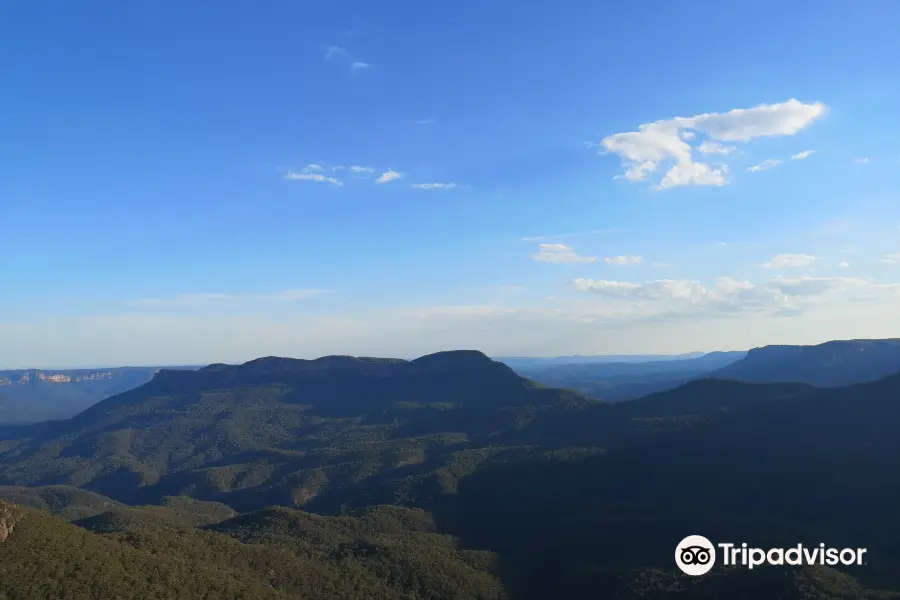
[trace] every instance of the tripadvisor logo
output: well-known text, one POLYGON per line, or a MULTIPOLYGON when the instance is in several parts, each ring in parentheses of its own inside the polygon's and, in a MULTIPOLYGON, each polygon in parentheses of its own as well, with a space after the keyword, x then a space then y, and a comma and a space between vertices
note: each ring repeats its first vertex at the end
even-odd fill
POLYGON ((677 566, 685 573, 692 576, 697 576, 705 574, 716 564, 716 553, 714 545, 705 537, 697 535, 690 535, 682 540, 676 548, 675 557, 677 566))
POLYGON ((727 566, 742 566, 750 569, 763 565, 823 565, 834 566, 839 564, 846 565, 863 565, 863 555, 868 551, 864 548, 831 548, 821 544, 817 547, 806 547, 801 544, 788 548, 773 548, 767 549, 748 547, 748 544, 720 543, 715 545, 707 538, 697 535, 690 535, 682 540, 677 546, 675 552, 675 561, 680 570, 688 575, 699 576, 708 573, 716 564, 718 555, 720 564, 727 566))

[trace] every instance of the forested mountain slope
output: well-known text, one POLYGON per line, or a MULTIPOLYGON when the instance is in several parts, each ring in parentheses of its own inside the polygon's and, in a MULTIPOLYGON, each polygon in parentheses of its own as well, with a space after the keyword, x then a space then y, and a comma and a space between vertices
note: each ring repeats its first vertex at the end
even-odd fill
POLYGON ((755 382, 803 382, 818 386, 830 386, 849 385, 879 379, 900 371, 900 339, 867 339, 863 340, 838 340, 810 346, 794 346, 774 345, 753 349, 742 359, 731 364, 711 374, 719 378, 755 382))
POLYGON ((539 412, 553 407, 588 405, 592 401, 574 392, 545 389, 477 352, 449 352, 408 361, 330 357, 312 361, 267 358, 234 367, 214 365, 198 371, 161 371, 149 384, 101 402, 69 421, 39 425, 17 432, 19 439, 0 443, 0 484, 33 485, 64 484, 81 487, 130 503, 153 503, 165 496, 186 493, 200 498, 221 501, 245 511, 274 504, 303 506, 325 489, 347 488, 382 472, 410 471, 523 424, 539 412))
POLYGON ((224 522, 210 529, 188 526, 134 509, 122 509, 92 517, 74 524, 35 510, 0 505, 17 522, 10 536, 0 542, 0 597, 13 599, 70 598, 198 599, 202 598, 358 600, 415 600, 438 597, 456 600, 484 600, 505 598, 495 573, 497 559, 490 553, 460 550, 453 537, 432 533, 426 516, 397 508, 372 509, 359 517, 326 518, 284 509, 274 509, 224 522))
MULTIPOLYGON (((410 361, 332 357, 315 361, 264 359, 238 366, 215 365, 193 373, 163 372, 147 385, 105 401, 69 421, 21 429, 0 444, 0 484, 69 487, 0 489, 0 497, 56 512, 103 538, 152 554, 161 542, 169 554, 238 556, 245 550, 217 550, 222 534, 238 543, 311 558, 327 582, 334 557, 348 557, 359 586, 396 594, 399 580, 429 597, 540 599, 637 598, 827 598, 898 597, 866 588, 900 589, 900 512, 893 501, 900 493, 900 375, 853 386, 822 389, 799 383, 757 384, 705 379, 633 401, 605 404, 571 392, 541 387, 477 352, 452 352, 410 361), (676 543, 689 534, 763 547, 828 544, 869 549, 867 565, 851 568, 718 570, 698 580, 679 575, 671 556, 676 543), (71 486, 97 493, 78 496, 71 486)), ((306 593, 276 569, 263 582, 299 599, 306 593)), ((251 571, 269 572, 261 557, 249 562, 251 571)))

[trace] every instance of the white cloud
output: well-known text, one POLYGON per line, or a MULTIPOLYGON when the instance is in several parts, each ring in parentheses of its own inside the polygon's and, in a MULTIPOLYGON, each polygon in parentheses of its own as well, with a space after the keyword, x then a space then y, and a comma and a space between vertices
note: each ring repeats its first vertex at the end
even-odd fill
POLYGON ((371 67, 368 63, 361 61, 356 60, 358 61, 353 61, 351 68, 352 70, 365 69, 371 67))
POLYGON ((690 140, 695 138, 696 137, 696 133, 691 131, 685 131, 681 133, 681 137, 686 140, 690 140))
POLYGON ((435 119, 431 118, 426 118, 428 119, 421 119, 416 121, 415 123, 421 125, 429 125, 435 123, 435 119))
POLYGON ((323 168, 320 164, 314 163, 309 163, 306 168, 305 166, 305 171, 319 171, 323 170, 323 168))
POLYGON ((643 258, 639 256, 630 256, 625 255, 621 256, 610 257, 604 258, 604 262, 608 264, 623 266, 638 264, 643 263, 643 258))
POLYGON ((824 294, 829 292, 859 290, 870 286, 871 282, 863 279, 847 277, 823 277, 802 276, 798 277, 779 277, 770 282, 769 286, 789 296, 807 296, 824 294))
POLYGON ((648 173, 652 173, 657 167, 658 163, 654 161, 646 161, 634 164, 622 175, 618 175, 614 178, 623 178, 631 182, 643 181, 646 177, 648 173))
POLYGON ((799 152, 792 155, 791 158, 793 160, 804 160, 817 152, 814 150, 807 150, 805 151, 799 152))
POLYGON ((727 183, 728 170, 723 165, 713 169, 709 164, 695 161, 692 146, 687 142, 693 138, 690 130, 701 132, 714 141, 704 141, 697 149, 707 150, 724 148, 719 142, 745 142, 759 137, 793 135, 825 116, 829 110, 822 103, 806 104, 793 99, 782 103, 769 105, 763 104, 751 109, 735 109, 725 113, 709 113, 686 118, 680 117, 641 125, 637 131, 610 135, 602 140, 601 144, 605 151, 616 153, 624 159, 626 169, 623 177, 632 182, 645 180, 649 174, 656 172, 663 163, 671 164, 656 189, 663 189, 687 185, 705 185, 720 186, 727 183))
POLYGON ((680 120, 688 126, 701 131, 717 140, 746 142, 755 138, 766 136, 778 136, 793 135, 813 124, 815 120, 823 118, 827 115, 828 109, 823 103, 805 104, 794 98, 783 103, 767 105, 762 104, 750 109, 734 109, 726 113, 711 113, 680 120))
POLYGON ((444 189, 452 189, 458 186, 456 183, 439 183, 435 182, 433 183, 428 183, 414 184, 410 187, 417 189, 429 190, 444 189))
POLYGON ((882 262, 886 264, 900 264, 900 253, 891 253, 893 254, 888 254, 883 257, 882 262))
POLYGON ((752 172, 757 172, 765 170, 780 165, 782 161, 775 159, 767 159, 761 163, 747 168, 747 171, 752 172))
POLYGON ((769 261, 761 265, 765 268, 775 269, 794 268, 799 268, 811 266, 817 260, 816 257, 804 254, 778 254, 769 261))
POLYGON ((744 312, 765 312, 771 314, 783 314, 796 308, 787 296, 780 291, 727 277, 722 277, 715 280, 711 287, 695 280, 679 280, 667 279, 648 281, 642 283, 606 280, 578 279, 572 283, 577 291, 588 293, 618 304, 620 309, 634 311, 650 316, 664 316, 673 317, 702 314, 711 315, 744 312))
POLYGON ((348 168, 351 172, 359 174, 371 174, 375 172, 375 169, 372 167, 356 165, 353 165, 348 168))
POLYGON ((311 181, 319 183, 329 183, 341 187, 343 182, 333 177, 326 176, 319 173, 303 173, 291 172, 286 175, 284 179, 299 181, 311 181))
POLYGON ((573 282, 574 287, 579 291, 586 292, 592 292, 604 295, 619 297, 636 296, 645 292, 647 284, 609 280, 598 280, 579 278, 573 282))
POLYGON ((705 155, 726 155, 731 153, 737 148, 733 146, 726 146, 716 142, 707 141, 701 143, 697 148, 699 152, 705 155))
POLYGON ((850 277, 778 277, 761 285, 728 277, 717 278, 711 286, 694 280, 679 280, 665 279, 642 282, 578 279, 573 282, 574 289, 602 298, 606 309, 632 317, 639 315, 647 317, 706 317, 756 313, 772 316, 796 316, 807 310, 839 302, 880 301, 886 303, 900 299, 900 283, 879 284, 870 280, 850 277))
POLYGON ((393 170, 388 170, 380 175, 376 181, 376 183, 381 184, 385 183, 401 178, 403 174, 393 170))
POLYGON ((649 281, 641 283, 610 280, 597 280, 580 278, 573 282, 576 290, 595 294, 606 297, 633 300, 685 300, 697 303, 711 294, 711 290, 699 282, 691 280, 672 280, 668 279, 649 281))
POLYGON ((838 267, 841 268, 848 268, 851 266, 849 262, 845 260, 838 262, 838 267))
POLYGON ((131 302, 134 304, 151 307, 164 306, 190 306, 207 305, 211 303, 268 302, 289 302, 307 299, 331 292, 329 290, 311 289, 297 289, 295 290, 284 290, 272 293, 264 294, 207 293, 187 293, 169 297, 142 298, 131 302))
POLYGON ((859 157, 854 160, 855 163, 860 164, 865 164, 870 162, 869 158, 865 157, 859 157))
POLYGON ((719 169, 712 169, 705 163, 690 162, 677 164, 666 173, 657 189, 665 189, 673 187, 689 185, 704 185, 721 186, 727 183, 728 168, 722 165, 719 169))
POLYGON ((561 244, 540 244, 538 253, 532 255, 533 260, 542 262, 559 263, 592 263, 598 260, 596 257, 582 256, 573 251, 571 247, 561 244))

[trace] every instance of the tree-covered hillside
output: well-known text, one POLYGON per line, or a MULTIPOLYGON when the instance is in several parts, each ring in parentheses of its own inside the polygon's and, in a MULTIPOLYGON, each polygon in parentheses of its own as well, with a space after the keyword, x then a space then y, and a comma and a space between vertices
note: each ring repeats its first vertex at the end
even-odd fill
POLYGON ((37 485, 64 484, 85 488, 130 503, 153 503, 165 496, 183 494, 224 502, 243 511, 275 504, 302 507, 326 490, 352 489, 376 476, 421 470, 462 450, 484 446, 489 439, 523 426, 540 411, 590 404, 590 400, 575 393, 542 388, 478 353, 457 352, 430 356, 412 362, 336 357, 314 361, 258 360, 239 367, 212 366, 197 372, 162 371, 151 383, 98 404, 67 422, 40 425, 23 431, 20 439, 0 443, 0 484, 37 485))
MULTIPOLYGON (((80 537, 83 530, 136 552, 228 568, 292 598, 316 597, 308 582, 337 593, 404 598, 510 598, 514 600, 616 598, 898 598, 887 589, 900 589, 900 514, 893 501, 900 493, 900 375, 850 387, 820 389, 804 384, 754 384, 708 379, 629 402, 604 403, 567 391, 541 387, 476 352, 453 352, 408 361, 331 357, 313 362, 265 358, 239 366, 214 365, 196 372, 163 372, 146 385, 99 404, 69 421, 20 429, 0 445, 0 497, 68 519, 53 526, 80 537), (869 548, 867 563, 860 567, 717 569, 700 579, 682 576, 671 559, 676 542, 690 533, 762 547, 814 545, 869 548), (303 556, 299 579, 278 569, 296 559, 303 556)), ((230 597, 218 587, 210 597, 230 597)))
POLYGON ((900 371, 900 339, 861 339, 857 340, 837 340, 811 346, 775 345, 753 349, 743 358, 714 373, 715 377, 754 382, 803 382, 822 387, 847 385, 880 379, 900 371))
POLYGON ((453 537, 432 533, 426 516, 394 508, 372 509, 359 517, 319 517, 282 508, 248 515, 218 524, 214 530, 189 525, 137 509, 118 509, 71 524, 43 512, 2 504, 0 509, 17 522, 10 536, 0 542, 0 597, 11 600, 62 599, 210 599, 229 598, 252 599, 414 600, 438 598, 457 600, 498 600, 505 597, 495 572, 497 560, 491 553, 461 550, 453 537))

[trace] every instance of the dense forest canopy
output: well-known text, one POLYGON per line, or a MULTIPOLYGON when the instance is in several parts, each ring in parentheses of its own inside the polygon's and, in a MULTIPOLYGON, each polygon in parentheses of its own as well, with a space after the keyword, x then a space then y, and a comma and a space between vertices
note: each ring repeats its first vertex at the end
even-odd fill
POLYGON ((215 365, 193 372, 162 371, 148 384, 101 402, 70 420, 10 429, 0 442, 0 495, 21 518, 0 547, 0 597, 317 598, 505 598, 516 599, 621 597, 626 598, 893 598, 898 581, 900 514, 893 501, 900 493, 900 375, 844 387, 818 388, 805 383, 752 383, 706 378, 632 401, 609 403, 567 390, 543 387, 477 352, 449 352, 410 361, 333 357, 313 361, 267 358, 237 366, 215 365), (696 579, 678 572, 672 558, 676 543, 690 533, 762 547, 826 544, 869 548, 862 566, 717 569, 696 579))

